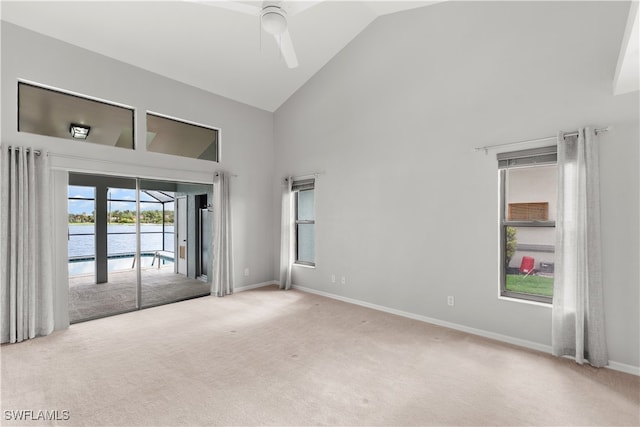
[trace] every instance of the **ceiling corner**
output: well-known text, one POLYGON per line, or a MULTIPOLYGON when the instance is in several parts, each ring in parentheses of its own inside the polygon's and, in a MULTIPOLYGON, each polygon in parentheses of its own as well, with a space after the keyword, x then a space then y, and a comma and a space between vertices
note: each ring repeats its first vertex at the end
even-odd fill
POLYGON ((626 27, 620 50, 613 85, 613 91, 614 95, 619 95, 640 90, 640 69, 639 58, 640 36, 640 26, 639 1, 631 1, 626 27))

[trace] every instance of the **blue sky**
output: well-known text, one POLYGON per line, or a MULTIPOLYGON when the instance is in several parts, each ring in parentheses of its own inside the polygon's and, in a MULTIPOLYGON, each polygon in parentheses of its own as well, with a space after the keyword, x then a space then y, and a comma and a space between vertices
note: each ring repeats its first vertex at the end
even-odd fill
MULTIPOLYGON (((114 188, 109 190, 110 198, 113 199, 126 200, 126 202, 109 202, 111 211, 135 210, 135 190, 129 189, 118 189, 114 188)), ((68 213, 75 214, 85 213, 90 214, 95 208, 95 204, 94 200, 69 200, 68 205, 68 213)), ((72 186, 68 186, 68 195, 70 199, 77 198, 94 198, 95 194, 95 187, 72 186)), ((145 193, 141 193, 141 210, 157 210, 161 209, 161 204, 157 203, 144 203, 144 201, 151 201, 155 199, 145 193)), ((173 203, 167 203, 164 208, 168 210, 173 210, 173 203)))

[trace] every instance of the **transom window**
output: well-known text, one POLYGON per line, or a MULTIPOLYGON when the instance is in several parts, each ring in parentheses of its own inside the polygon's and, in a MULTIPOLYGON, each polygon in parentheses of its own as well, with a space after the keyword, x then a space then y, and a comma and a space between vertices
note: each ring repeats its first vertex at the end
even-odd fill
POLYGON ((146 117, 147 121, 147 143, 146 147, 147 151, 216 162, 219 162, 219 130, 201 125, 163 116, 157 114, 147 113, 146 117))
POLYGON ((134 150, 134 109, 107 102, 38 86, 23 82, 18 82, 18 131, 72 140, 80 144, 87 143, 134 150))
POLYGON ((557 187, 556 146, 498 154, 500 181, 501 207, 500 212, 501 270, 501 295, 511 297, 548 303, 552 303, 555 259, 555 230, 557 187))

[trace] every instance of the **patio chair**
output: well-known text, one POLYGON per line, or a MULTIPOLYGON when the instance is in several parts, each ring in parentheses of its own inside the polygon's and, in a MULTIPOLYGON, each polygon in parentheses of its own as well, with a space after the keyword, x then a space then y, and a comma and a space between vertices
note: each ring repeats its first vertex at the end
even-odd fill
POLYGON ((163 260, 167 260, 174 261, 173 252, 163 251, 156 251, 153 258, 151 266, 152 265, 153 266, 157 258, 158 264, 157 268, 159 269, 161 268, 161 264, 163 260))
POLYGON ((525 278, 529 275, 534 273, 534 269, 535 259, 532 257, 527 256, 523 256, 522 259, 519 271, 520 273, 525 275, 525 278))

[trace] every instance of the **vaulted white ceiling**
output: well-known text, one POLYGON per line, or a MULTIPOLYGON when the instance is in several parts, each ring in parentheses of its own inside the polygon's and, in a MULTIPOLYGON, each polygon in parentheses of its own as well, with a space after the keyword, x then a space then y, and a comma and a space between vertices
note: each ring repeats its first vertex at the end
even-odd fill
MULTIPOLYGON (((333 57, 379 16, 408 9, 427 6, 439 1, 348 1, 328 0, 317 2, 289 19, 289 28, 300 66, 294 69, 287 68, 274 38, 261 31, 258 17, 229 9, 229 0, 214 1, 124 1, 120 2, 100 1, 1 1, 1 19, 6 21, 208 91, 269 111, 274 111, 333 57)), ((262 4, 256 1, 237 2, 241 6, 262 4)))
MULTIPOLYGON (((374 20, 380 16, 413 8, 429 6, 445 0, 426 1, 374 0, 289 0, 283 4, 305 9, 289 18, 289 28, 299 63, 299 68, 289 69, 282 58, 276 40, 260 29, 259 17, 239 12, 238 9, 259 7, 264 3, 254 0, 107 1, 16 1, 0 0, 0 19, 6 21, 231 99, 273 112, 374 20)), ((637 91, 640 82, 638 67, 638 38, 639 16, 637 2, 632 2, 625 37, 622 43, 613 90, 617 94, 637 91)))
POLYGON ((624 37, 622 43, 615 75, 614 84, 614 94, 622 94, 640 90, 640 21, 639 4, 637 0, 631 3, 624 37))

